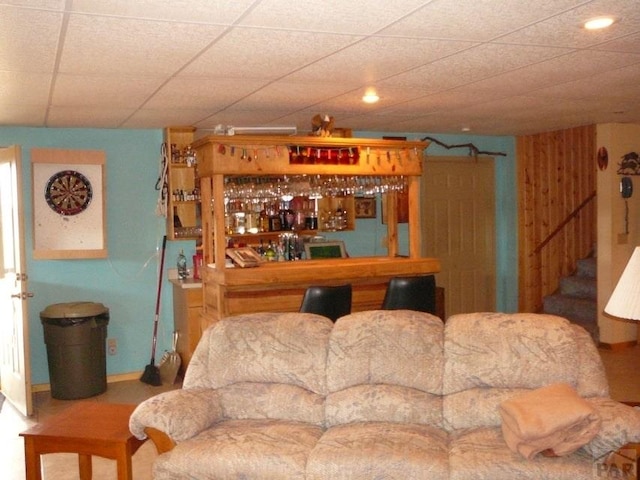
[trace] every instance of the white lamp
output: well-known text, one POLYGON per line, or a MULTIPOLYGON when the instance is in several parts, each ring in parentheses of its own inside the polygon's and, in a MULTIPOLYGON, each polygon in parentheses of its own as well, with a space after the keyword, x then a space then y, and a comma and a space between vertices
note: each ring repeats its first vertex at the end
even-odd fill
POLYGON ((639 321, 640 319, 640 247, 636 247, 619 280, 604 310, 606 313, 620 318, 639 321))

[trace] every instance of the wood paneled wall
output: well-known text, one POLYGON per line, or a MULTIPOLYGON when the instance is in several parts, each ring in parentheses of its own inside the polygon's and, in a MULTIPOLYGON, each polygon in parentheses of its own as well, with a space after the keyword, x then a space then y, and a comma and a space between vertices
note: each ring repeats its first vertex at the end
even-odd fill
POLYGON ((589 256, 596 244, 596 127, 592 125, 565 130, 518 137, 517 148, 519 203, 519 310, 525 312, 541 311, 543 297, 554 292, 558 288, 560 277, 569 275, 575 270, 577 260, 589 256))

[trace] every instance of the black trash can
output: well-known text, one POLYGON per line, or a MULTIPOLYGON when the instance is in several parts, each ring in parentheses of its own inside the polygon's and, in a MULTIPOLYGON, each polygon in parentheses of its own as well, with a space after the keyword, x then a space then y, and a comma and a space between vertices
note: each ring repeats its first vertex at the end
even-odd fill
POLYGON ((39 314, 43 325, 50 377, 51 394, 53 398, 66 400, 86 398, 105 392, 107 387, 106 376, 106 348, 107 326, 109 319, 109 310, 102 303, 84 302, 51 304, 39 314))

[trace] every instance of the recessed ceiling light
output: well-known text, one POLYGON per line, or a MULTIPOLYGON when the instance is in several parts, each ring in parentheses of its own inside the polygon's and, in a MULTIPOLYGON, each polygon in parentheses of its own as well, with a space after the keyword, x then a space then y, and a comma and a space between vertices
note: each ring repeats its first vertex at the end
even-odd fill
POLYGON ((596 30, 606 28, 612 25, 616 20, 612 17, 596 17, 598 18, 593 18, 589 20, 584 23, 584 28, 588 30, 596 30))
POLYGON ((461 128, 462 133, 463 132, 467 132, 471 131, 471 128, 467 126, 465 126, 461 128))
POLYGON ((372 104, 378 102, 380 97, 377 95, 375 91, 371 90, 366 92, 362 98, 363 102, 372 104))

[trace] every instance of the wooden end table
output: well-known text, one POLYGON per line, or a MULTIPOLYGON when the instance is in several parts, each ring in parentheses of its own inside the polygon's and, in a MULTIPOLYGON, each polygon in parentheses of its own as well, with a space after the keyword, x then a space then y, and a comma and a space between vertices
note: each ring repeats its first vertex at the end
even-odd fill
POLYGON ((90 480, 92 476, 92 455, 117 460, 117 480, 132 480, 132 466, 131 457, 146 440, 137 440, 129 431, 129 418, 136 406, 89 401, 76 404, 21 433, 25 442, 25 454, 26 480, 41 480, 41 455, 51 453, 78 453, 80 480, 90 480))

